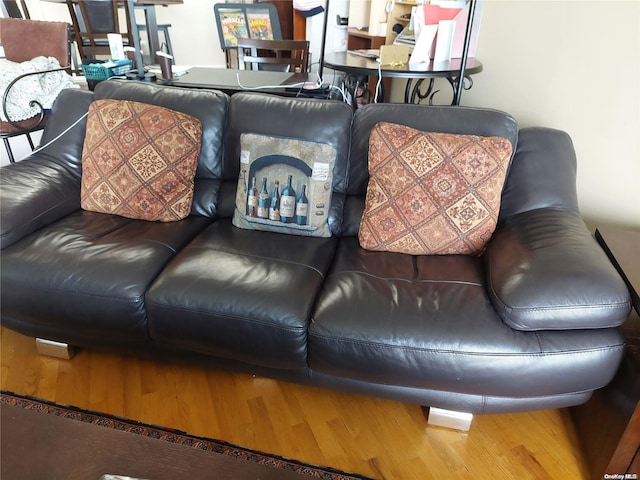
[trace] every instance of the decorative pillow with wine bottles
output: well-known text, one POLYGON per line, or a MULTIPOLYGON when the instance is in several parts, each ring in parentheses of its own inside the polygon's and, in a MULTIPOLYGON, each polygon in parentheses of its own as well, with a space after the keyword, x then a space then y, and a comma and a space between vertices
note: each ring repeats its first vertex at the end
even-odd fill
POLYGON ((240 172, 236 197, 236 205, 232 223, 239 228, 309 236, 330 237, 331 233, 327 222, 331 200, 333 172, 337 152, 331 145, 305 140, 248 133, 243 133, 241 139, 240 172))

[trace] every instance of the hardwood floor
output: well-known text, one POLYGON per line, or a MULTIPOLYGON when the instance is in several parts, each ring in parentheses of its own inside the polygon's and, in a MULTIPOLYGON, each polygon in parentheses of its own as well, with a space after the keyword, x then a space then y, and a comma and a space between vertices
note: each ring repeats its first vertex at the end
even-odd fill
POLYGON ((568 411, 564 409, 515 414, 475 416, 470 432, 465 433, 426 425, 426 410, 419 406, 286 383, 247 375, 216 371, 82 350, 72 360, 60 360, 38 355, 33 340, 2 327, 1 334, 1 386, 4 390, 172 428, 317 465, 327 466, 380 479, 407 480, 450 479, 586 480, 590 477, 568 411))

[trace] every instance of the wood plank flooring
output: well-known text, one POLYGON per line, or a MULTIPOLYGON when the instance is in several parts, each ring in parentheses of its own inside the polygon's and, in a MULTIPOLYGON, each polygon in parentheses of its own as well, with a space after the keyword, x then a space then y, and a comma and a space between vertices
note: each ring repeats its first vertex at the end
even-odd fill
POLYGON ((420 406, 292 384, 251 376, 82 350, 72 360, 61 360, 38 355, 33 340, 2 327, 1 334, 1 389, 176 429, 313 464, 331 467, 380 479, 407 480, 452 479, 587 480, 590 476, 567 409, 515 414, 475 416, 470 432, 465 433, 426 425, 426 410, 420 406))

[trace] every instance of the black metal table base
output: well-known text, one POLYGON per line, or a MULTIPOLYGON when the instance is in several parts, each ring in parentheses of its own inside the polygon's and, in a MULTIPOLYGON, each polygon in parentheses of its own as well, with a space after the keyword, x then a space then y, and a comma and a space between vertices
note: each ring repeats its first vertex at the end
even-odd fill
MULTIPOLYGON (((366 104, 376 102, 376 90, 378 91, 377 102, 386 102, 386 94, 384 86, 384 82, 380 82, 380 87, 369 85, 367 81, 368 77, 365 75, 355 75, 346 73, 343 81, 344 89, 350 96, 354 109, 366 104)), ((413 104, 419 104, 427 99, 429 105, 434 105, 434 101, 435 95, 441 91, 435 88, 435 78, 408 78, 405 86, 404 95, 404 103, 413 104)), ((451 105, 456 105, 457 89, 470 90, 473 85, 473 81, 471 77, 465 75, 463 83, 458 82, 458 77, 447 77, 446 79, 452 87, 452 98, 451 105)))
MULTIPOLYGON (((404 103, 418 104, 427 99, 429 105, 433 105, 435 95, 441 90, 434 90, 435 84, 435 78, 428 78, 415 79, 409 78, 406 83, 404 97, 404 103), (426 89, 423 92, 422 88, 425 81, 427 81, 426 89)), ((460 84, 457 77, 446 78, 452 88, 453 94, 451 105, 456 105, 457 91, 459 87, 465 90, 471 89, 473 85, 472 77, 466 76, 463 82, 460 84)))

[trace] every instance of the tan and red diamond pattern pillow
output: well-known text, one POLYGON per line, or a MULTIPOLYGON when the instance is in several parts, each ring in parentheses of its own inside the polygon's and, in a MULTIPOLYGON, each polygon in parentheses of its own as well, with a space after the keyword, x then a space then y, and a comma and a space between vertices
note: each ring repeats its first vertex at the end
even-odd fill
POLYGON ((126 100, 103 99, 95 101, 90 105, 82 159, 81 205, 84 210, 113 214, 135 219, 166 222, 180 220, 189 215, 193 198, 194 178, 200 150, 202 129, 201 122, 192 116, 162 107, 126 100))
POLYGON ((433 254, 477 254, 483 251, 496 226, 500 205, 501 194, 512 151, 512 144, 506 138, 424 132, 398 124, 378 123, 372 130, 369 143, 369 180, 363 216, 359 232, 359 241, 362 247, 369 250, 398 252, 416 255, 433 254))

